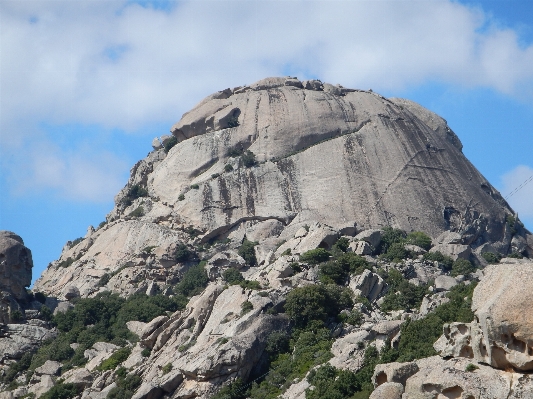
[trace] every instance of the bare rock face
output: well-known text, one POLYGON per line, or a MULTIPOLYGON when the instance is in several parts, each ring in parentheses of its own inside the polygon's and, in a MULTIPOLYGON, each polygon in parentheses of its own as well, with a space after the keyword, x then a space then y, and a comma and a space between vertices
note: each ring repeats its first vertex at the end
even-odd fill
POLYGON ((26 287, 29 287, 31 282, 33 262, 31 252, 24 244, 22 238, 14 233, 7 231, 0 231, 0 290, 8 292, 14 296, 18 300, 25 299, 26 295, 26 287))
POLYGON ((179 142, 164 156, 164 150, 159 150, 137 165, 127 186, 117 197, 117 206, 109 218, 114 219, 128 214, 136 204, 123 208, 127 191, 136 184, 145 185, 154 209, 144 212, 147 218, 160 217, 163 208, 169 205, 182 223, 193 225, 206 233, 206 240, 220 235, 248 221, 278 220, 284 225, 317 221, 334 225, 353 219, 360 230, 391 225, 408 231, 419 230, 436 237, 448 229, 461 235, 463 245, 490 241, 507 243, 503 233, 506 214, 513 213, 499 194, 463 156, 460 141, 442 118, 411 101, 385 98, 374 93, 309 81, 303 83, 294 78, 268 78, 249 86, 219 92, 205 98, 170 129, 179 142), (244 151, 253 151, 258 162, 254 167, 245 167, 237 154, 244 151))

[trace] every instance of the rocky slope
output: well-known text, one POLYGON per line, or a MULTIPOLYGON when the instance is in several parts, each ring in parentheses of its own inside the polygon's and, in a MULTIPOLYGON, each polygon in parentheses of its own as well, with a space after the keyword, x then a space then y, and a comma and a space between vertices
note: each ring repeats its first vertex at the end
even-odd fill
POLYGON ((28 277, 10 270, 31 270, 31 255, 14 233, 3 233, 2 256, 17 253, 16 261, 2 262, 5 277, 2 283, 14 302, 3 312, 4 334, 0 337, 2 398, 64 394, 68 397, 95 398, 263 398, 367 397, 375 386, 372 398, 505 397, 527 398, 533 387, 527 376, 518 373, 530 370, 533 333, 522 315, 530 294, 508 293, 510 284, 519 279, 528 293, 533 238, 500 195, 463 156, 461 142, 441 117, 408 100, 384 98, 376 93, 292 78, 268 78, 249 86, 227 89, 207 97, 171 128, 172 135, 154 139, 152 152, 132 168, 129 181, 115 199, 115 207, 97 229, 89 227, 86 236, 65 244, 60 258, 48 266, 29 296, 24 289, 28 277), (16 321, 8 316, 19 308, 16 321))

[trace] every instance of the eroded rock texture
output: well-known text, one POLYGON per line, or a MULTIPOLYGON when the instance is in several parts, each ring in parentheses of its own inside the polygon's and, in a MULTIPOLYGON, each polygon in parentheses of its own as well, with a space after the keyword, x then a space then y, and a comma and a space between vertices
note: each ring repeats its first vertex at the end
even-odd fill
MULTIPOLYGON (((453 230, 463 234, 462 244, 503 240, 505 214, 511 211, 499 194, 463 156, 460 141, 439 116, 408 100, 388 99, 371 92, 340 88, 336 90, 306 89, 285 78, 269 78, 248 87, 216 93, 201 102, 172 127, 172 132, 179 142, 147 175, 146 184, 151 197, 171 206, 182 221, 199 227, 212 235, 220 234, 246 220, 278 219, 287 225, 291 220, 304 221, 314 220, 333 224, 347 220, 356 220, 361 229, 391 225, 407 230, 418 230, 427 232, 435 237, 445 230, 453 230), (239 159, 231 157, 231 150, 240 151, 251 150, 260 164, 251 168, 239 167, 239 159), (225 164, 232 165, 233 171, 225 172, 225 164), (184 200, 178 201, 179 195, 185 195, 184 200), (189 188, 198 183, 198 190, 189 188)), ((111 216, 116 218, 121 212, 118 208, 111 216)), ((131 184, 143 180, 137 176, 131 184)))

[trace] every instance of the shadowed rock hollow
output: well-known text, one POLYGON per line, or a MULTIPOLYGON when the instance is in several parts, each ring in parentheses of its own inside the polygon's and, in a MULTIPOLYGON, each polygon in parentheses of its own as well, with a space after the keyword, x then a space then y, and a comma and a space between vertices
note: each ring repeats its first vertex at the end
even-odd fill
POLYGON ((315 81, 302 82, 288 78, 268 78, 249 86, 218 92, 206 98, 170 129, 179 142, 151 172, 138 177, 138 182, 145 183, 150 196, 171 207, 183 223, 191 224, 214 236, 237 226, 243 221, 277 219, 284 224, 317 221, 332 225, 355 221, 359 228, 375 228, 389 225, 403 229, 424 231, 435 237, 445 230, 462 232, 464 244, 502 241, 504 234, 505 215, 512 212, 500 195, 462 154, 462 144, 441 117, 409 100, 385 98, 373 92, 347 89, 315 81), (249 169, 230 155, 232 150, 254 152, 259 163, 249 169), (234 168, 228 172, 224 167, 228 164, 234 168), (197 183, 199 189, 189 189, 197 183))

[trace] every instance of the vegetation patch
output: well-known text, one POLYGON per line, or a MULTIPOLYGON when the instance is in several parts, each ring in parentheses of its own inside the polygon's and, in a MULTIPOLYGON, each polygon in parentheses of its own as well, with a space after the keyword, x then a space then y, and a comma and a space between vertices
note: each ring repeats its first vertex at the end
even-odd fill
POLYGON ((175 286, 174 291, 175 293, 187 298, 192 296, 197 295, 202 292, 207 285, 209 281, 207 274, 205 270, 205 262, 200 262, 198 265, 190 267, 184 274, 179 283, 175 286))
POLYGON ((330 252, 325 249, 321 248, 318 248, 307 251, 300 255, 300 261, 306 263, 313 265, 319 264, 319 263, 327 261, 332 255, 330 252))
POLYGON ((116 352, 115 352, 107 359, 102 362, 97 368, 99 371, 114 370, 116 367, 127 359, 131 353, 131 347, 119 348, 116 352))
POLYGON ((254 247, 259 243, 250 241, 245 238, 243 241, 242 245, 238 248, 238 253, 245 261, 248 266, 256 266, 257 264, 257 259, 256 259, 254 247))

